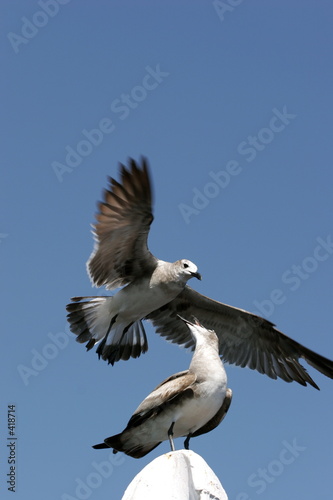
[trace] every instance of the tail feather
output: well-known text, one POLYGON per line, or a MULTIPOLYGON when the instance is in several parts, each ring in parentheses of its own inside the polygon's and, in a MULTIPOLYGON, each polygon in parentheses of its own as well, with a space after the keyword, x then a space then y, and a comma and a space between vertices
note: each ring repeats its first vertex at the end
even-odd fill
POLYGON ((110 308, 113 297, 104 297, 77 297, 71 298, 72 302, 66 306, 68 312, 67 319, 70 324, 70 329, 77 336, 77 340, 80 344, 94 339, 96 343, 103 338, 107 332, 110 324, 110 308))
POLYGON ((131 324, 113 322, 111 310, 111 302, 114 297, 106 296, 100 297, 76 297, 72 298, 72 303, 68 304, 66 308, 69 314, 67 316, 71 331, 77 336, 76 340, 80 343, 86 343, 87 350, 90 350, 95 344, 99 342, 96 352, 98 356, 112 364, 120 360, 127 360, 131 357, 136 358, 148 351, 148 342, 142 322, 139 320, 131 324))
POLYGON ((103 443, 98 444, 91 446, 95 449, 102 449, 109 448, 109 446, 103 442, 103 443))
POLYGON ((105 439, 103 443, 101 443, 91 446, 95 449, 98 449, 113 448, 114 452, 123 451, 123 447, 121 439, 123 433, 118 434, 105 439))
POLYGON ((148 342, 142 322, 139 320, 132 324, 125 333, 123 333, 126 328, 124 324, 115 325, 115 331, 114 335, 109 334, 101 343, 98 347, 97 352, 102 358, 112 365, 119 360, 127 360, 131 357, 136 358, 148 351, 148 342))
POLYGON ((134 458, 140 458, 146 455, 160 444, 160 442, 155 443, 151 443, 131 445, 131 440, 130 436, 126 436, 126 431, 122 432, 122 433, 106 438, 103 443, 98 444, 93 446, 94 449, 99 449, 112 448, 114 453, 123 452, 128 455, 134 458))

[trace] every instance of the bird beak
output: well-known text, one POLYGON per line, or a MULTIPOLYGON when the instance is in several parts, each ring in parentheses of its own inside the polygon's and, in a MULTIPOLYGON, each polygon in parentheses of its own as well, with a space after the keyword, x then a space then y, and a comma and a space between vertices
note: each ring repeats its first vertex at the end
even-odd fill
POLYGON ((194 321, 191 321, 183 317, 179 314, 177 314, 178 318, 185 322, 187 325, 196 326, 202 326, 198 320, 195 316, 192 316, 193 320, 194 321))
POLYGON ((191 273, 194 278, 195 276, 198 280, 202 280, 202 277, 200 273, 196 272, 197 273, 191 273))
POLYGON ((198 326, 202 326, 195 316, 192 316, 192 321, 189 321, 191 320, 185 318, 179 314, 177 314, 178 318, 182 320, 183 321, 188 325, 192 325, 193 326, 197 325, 198 326))

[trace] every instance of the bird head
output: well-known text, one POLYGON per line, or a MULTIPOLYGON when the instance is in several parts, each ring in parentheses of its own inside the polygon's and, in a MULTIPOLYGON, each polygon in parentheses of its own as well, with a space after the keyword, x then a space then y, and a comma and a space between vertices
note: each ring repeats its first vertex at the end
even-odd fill
POLYGON ((177 267, 178 275, 182 277, 187 281, 193 277, 195 277, 200 280, 202 279, 197 267, 194 263, 186 259, 181 259, 175 263, 177 267))
POLYGON ((209 341, 218 347, 218 339, 216 334, 214 330, 210 330, 205 328, 198 320, 198 319, 193 316, 193 322, 187 319, 178 314, 178 316, 181 320, 185 322, 189 329, 194 340, 195 340, 196 344, 200 343, 204 343, 209 341))

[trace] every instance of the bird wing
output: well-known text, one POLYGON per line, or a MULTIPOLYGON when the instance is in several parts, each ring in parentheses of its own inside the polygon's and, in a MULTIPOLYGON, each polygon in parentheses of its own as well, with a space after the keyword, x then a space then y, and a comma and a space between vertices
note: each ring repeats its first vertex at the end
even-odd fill
POLYGON ((215 331, 219 339, 221 357, 223 361, 256 370, 274 379, 278 377, 288 382, 295 381, 304 386, 308 383, 319 390, 318 387, 298 360, 302 358, 315 368, 328 377, 333 378, 333 362, 303 346, 276 329, 273 323, 249 312, 219 302, 206 297, 186 286, 184 290, 171 302, 148 315, 147 319, 151 320, 160 335, 172 342, 193 348, 194 343, 186 324, 177 317, 178 314, 186 319, 190 320, 195 317, 207 328, 215 331))
POLYGON ((190 438, 195 437, 209 432, 216 428, 222 421, 226 415, 229 409, 231 403, 232 397, 232 390, 228 388, 226 391, 226 395, 220 408, 213 418, 207 422, 207 423, 192 434, 190 438))
POLYGON ((156 266, 157 260, 150 252, 147 246, 147 241, 150 225, 153 221, 152 206, 152 192, 147 161, 143 157, 141 167, 132 159, 130 159, 128 168, 120 164, 121 183, 109 177, 109 189, 104 190, 103 201, 98 204, 99 211, 96 215, 97 222, 94 226, 95 248, 87 264, 87 270, 94 285, 98 287, 104 285, 109 289, 120 287, 145 274, 152 271, 156 266))
POLYGON ((196 380, 196 375, 188 370, 185 370, 169 377, 160 384, 146 397, 133 414, 127 425, 127 429, 140 425, 148 419, 156 416, 168 406, 172 404, 177 404, 181 401, 193 396, 193 391, 192 386, 196 380))

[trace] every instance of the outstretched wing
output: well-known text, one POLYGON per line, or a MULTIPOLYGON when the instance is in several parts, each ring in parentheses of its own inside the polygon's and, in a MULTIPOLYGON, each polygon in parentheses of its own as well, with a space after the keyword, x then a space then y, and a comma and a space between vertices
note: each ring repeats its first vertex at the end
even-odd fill
POLYGON ((156 267, 157 260, 148 250, 147 241, 150 225, 153 221, 152 206, 152 193, 147 160, 142 158, 140 167, 134 160, 130 158, 128 169, 120 163, 120 170, 121 182, 109 177, 109 188, 104 191, 103 201, 98 204, 99 211, 96 215, 97 222, 94 226, 95 248, 87 264, 87 270, 94 285, 98 287, 104 285, 110 290, 124 285, 152 270, 156 267))
POLYGON ((312 366, 328 377, 333 378, 333 362, 303 346, 285 335, 274 328, 274 323, 243 310, 229 306, 206 297, 186 286, 184 290, 171 302, 150 314, 147 318, 151 320, 159 333, 169 341, 193 348, 193 341, 185 323, 178 318, 177 314, 190 320, 194 315, 205 328, 214 330, 219 338, 221 358, 226 362, 253 369, 265 374, 274 379, 279 377, 288 382, 296 381, 304 386, 308 383, 319 389, 306 370, 299 362, 300 357, 304 359, 312 366))

